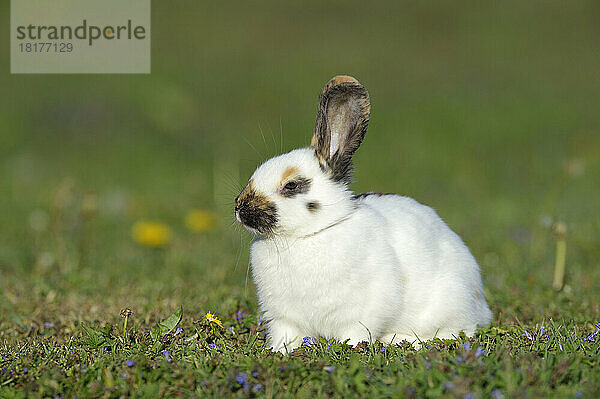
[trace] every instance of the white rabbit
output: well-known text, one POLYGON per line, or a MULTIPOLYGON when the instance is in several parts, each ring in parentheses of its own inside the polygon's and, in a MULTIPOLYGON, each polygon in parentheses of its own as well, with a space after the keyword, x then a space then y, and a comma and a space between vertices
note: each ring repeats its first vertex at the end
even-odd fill
POLYGON ((422 341, 434 338, 454 338, 463 330, 470 337, 478 326, 490 324, 492 316, 485 299, 478 265, 461 238, 446 225, 434 210, 410 198, 397 195, 368 193, 355 195, 349 189, 353 167, 352 156, 365 137, 370 115, 370 103, 367 91, 355 78, 337 75, 327 83, 320 97, 315 130, 310 147, 295 150, 268 160, 255 171, 245 188, 236 199, 235 212, 237 220, 257 236, 251 247, 250 259, 260 307, 267 324, 268 342, 273 349, 284 353, 300 346, 304 336, 332 338, 354 345, 362 341, 394 343, 406 340, 417 346, 422 341))

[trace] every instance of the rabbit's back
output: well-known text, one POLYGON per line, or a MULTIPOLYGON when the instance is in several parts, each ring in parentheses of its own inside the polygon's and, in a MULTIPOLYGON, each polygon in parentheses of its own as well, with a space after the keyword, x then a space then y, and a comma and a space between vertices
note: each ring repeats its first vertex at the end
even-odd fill
POLYGON ((359 204, 370 208, 386 220, 386 234, 390 239, 390 245, 394 248, 399 266, 398 272, 403 276, 404 300, 406 309, 415 313, 413 328, 424 336, 434 335, 436 328, 446 327, 450 330, 469 330, 474 331, 477 325, 487 325, 491 320, 491 315, 483 294, 483 287, 477 263, 467 247, 458 235, 452 231, 433 209, 410 198, 397 195, 363 194, 355 197, 359 204))

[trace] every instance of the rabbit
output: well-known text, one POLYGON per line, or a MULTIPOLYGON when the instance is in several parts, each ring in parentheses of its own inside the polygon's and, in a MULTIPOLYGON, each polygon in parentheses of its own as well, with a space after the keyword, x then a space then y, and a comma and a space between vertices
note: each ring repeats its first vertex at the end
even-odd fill
POLYGON ((421 342, 434 338, 453 339, 461 332, 471 337, 478 327, 491 323, 492 315, 485 298, 478 264, 459 236, 451 230, 432 208, 400 195, 371 193, 355 194, 350 190, 353 168, 352 157, 364 139, 370 116, 370 102, 367 90, 352 76, 336 76, 326 84, 320 96, 315 130, 308 148, 296 149, 268 160, 257 168, 235 202, 235 218, 248 230, 257 235, 250 248, 250 263, 261 312, 266 323, 267 343, 272 350, 287 353, 300 346, 305 336, 335 339, 354 346, 363 341, 391 344, 407 341, 418 347, 421 342))

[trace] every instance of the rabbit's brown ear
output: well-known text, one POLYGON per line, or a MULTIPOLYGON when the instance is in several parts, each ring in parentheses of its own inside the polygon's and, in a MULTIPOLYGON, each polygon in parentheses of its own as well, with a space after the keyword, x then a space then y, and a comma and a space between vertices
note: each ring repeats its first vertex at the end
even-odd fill
POLYGON ((350 183, 353 169, 352 156, 363 140, 367 130, 370 116, 370 104, 368 92, 355 78, 348 76, 336 76, 326 84, 320 96, 315 131, 311 141, 311 147, 315 148, 317 156, 322 167, 329 169, 334 180, 346 183, 350 183))

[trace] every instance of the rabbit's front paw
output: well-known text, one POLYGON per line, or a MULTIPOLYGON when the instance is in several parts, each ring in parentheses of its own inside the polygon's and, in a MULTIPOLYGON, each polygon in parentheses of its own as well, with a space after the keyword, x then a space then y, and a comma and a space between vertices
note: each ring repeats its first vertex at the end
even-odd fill
POLYGON ((290 324, 282 320, 271 320, 268 327, 269 336, 268 343, 273 351, 279 352, 283 354, 290 353, 296 348, 300 346, 302 341, 301 336, 301 332, 296 328, 290 324))

